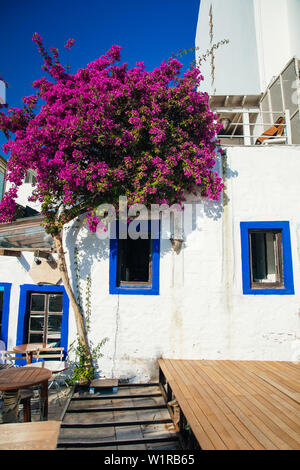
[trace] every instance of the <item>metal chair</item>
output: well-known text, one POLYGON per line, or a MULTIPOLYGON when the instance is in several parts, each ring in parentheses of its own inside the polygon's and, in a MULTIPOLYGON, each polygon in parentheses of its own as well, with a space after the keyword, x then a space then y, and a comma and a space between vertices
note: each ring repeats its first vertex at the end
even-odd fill
MULTIPOLYGON (((9 403, 12 412, 17 418, 18 412, 18 406, 19 404, 23 405, 23 418, 24 422, 31 422, 31 399, 34 395, 33 389, 21 389, 18 393, 14 392, 7 392, 1 393, 1 397, 5 398, 6 403, 9 403)), ((27 361, 27 353, 22 354, 7 350, 1 349, 0 352, 0 369, 6 369, 16 367, 20 367, 23 365, 14 363, 17 361, 27 361)), ((0 348, 4 345, 0 344, 0 348)))
POLYGON ((61 401, 59 395, 62 391, 59 383, 59 379, 63 379, 63 382, 66 386, 66 383, 62 376, 62 372, 63 372, 69 368, 69 363, 65 360, 65 352, 63 347, 51 347, 49 348, 41 348, 37 350, 33 357, 37 361, 36 365, 32 364, 36 367, 39 367, 38 364, 41 364, 40 367, 44 367, 52 371, 52 376, 49 382, 49 389, 54 385, 57 391, 57 397, 60 407, 61 405, 61 401))

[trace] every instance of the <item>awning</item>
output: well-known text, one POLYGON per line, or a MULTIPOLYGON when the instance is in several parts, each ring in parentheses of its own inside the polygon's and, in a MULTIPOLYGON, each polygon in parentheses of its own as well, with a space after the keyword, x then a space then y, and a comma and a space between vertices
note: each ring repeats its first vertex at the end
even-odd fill
POLYGON ((50 252, 54 252, 54 246, 52 237, 47 234, 41 224, 45 218, 41 216, 36 216, 34 217, 19 219, 11 223, 0 224, 0 249, 19 251, 34 251, 36 250, 50 252))

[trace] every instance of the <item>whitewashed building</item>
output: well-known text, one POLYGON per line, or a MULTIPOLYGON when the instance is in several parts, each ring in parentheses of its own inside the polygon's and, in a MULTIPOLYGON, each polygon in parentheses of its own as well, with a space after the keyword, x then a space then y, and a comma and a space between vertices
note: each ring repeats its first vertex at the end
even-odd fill
MULTIPOLYGON (((300 318, 300 217, 298 192, 300 170, 299 113, 299 63, 292 45, 299 32, 289 29, 290 48, 270 62, 257 58, 261 52, 257 37, 267 35, 266 26, 260 22, 261 33, 257 32, 258 1, 206 1, 202 0, 196 39, 199 55, 208 48, 210 41, 208 25, 213 17, 215 42, 227 36, 219 19, 234 33, 229 43, 215 52, 220 56, 226 51, 228 75, 215 57, 215 88, 211 92, 211 105, 226 125, 221 137, 223 152, 216 166, 226 185, 222 199, 218 203, 195 197, 188 199, 186 208, 191 218, 176 244, 172 226, 166 238, 161 232, 159 240, 102 240, 88 231, 83 219, 69 224, 64 230, 64 244, 67 249, 68 267, 74 290, 77 294, 79 278, 85 308, 85 295, 90 288, 90 341, 95 344, 108 336, 99 365, 102 376, 142 381, 153 379, 158 373, 156 358, 268 360, 295 360, 299 352, 300 318), (250 82, 243 77, 243 68, 249 66, 250 82), (282 116, 283 122, 263 136, 275 123, 282 116), (239 56, 240 64, 233 75, 234 62, 239 56), (286 75, 296 88, 286 87, 286 75), (250 30, 241 35, 244 23, 248 24, 250 30), (262 62, 266 68, 262 76, 262 62), (222 10, 225 3, 227 11, 222 10)), ((60 342, 67 349, 77 336, 74 318, 55 263, 56 254, 51 251, 51 243, 39 226, 40 218, 33 212, 34 208, 13 224, 0 226, 0 286, 2 297, 1 337, 9 347, 29 341, 36 342, 43 338, 50 342, 60 342)), ((292 21, 300 1, 276 2, 271 2, 285 11, 284 19, 292 21)), ((26 206, 24 195, 31 189, 30 174, 19 201, 20 205, 26 206)), ((283 15, 273 7, 269 18, 278 21, 283 15)), ((267 17, 262 11, 261 22, 267 17)))

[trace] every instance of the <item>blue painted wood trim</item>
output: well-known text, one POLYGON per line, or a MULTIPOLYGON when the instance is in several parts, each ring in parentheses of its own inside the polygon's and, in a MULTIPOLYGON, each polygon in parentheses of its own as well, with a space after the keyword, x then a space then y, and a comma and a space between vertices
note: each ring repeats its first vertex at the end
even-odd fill
POLYGON ((34 292, 49 293, 63 293, 63 311, 61 329, 61 342, 60 346, 64 348, 66 352, 68 348, 68 339, 69 317, 69 299, 65 290, 64 286, 48 285, 43 285, 25 284, 20 286, 20 293, 19 306, 16 345, 27 343, 27 339, 26 334, 27 334, 26 315, 28 311, 28 302, 29 298, 28 293, 34 292))
POLYGON ((293 270, 290 231, 289 221, 269 221, 267 222, 240 222, 241 238, 242 260, 242 269, 243 291, 244 295, 294 295, 294 289, 293 270), (283 271, 284 283, 284 288, 280 289, 252 289, 250 282, 250 265, 249 242, 249 231, 254 229, 267 230, 281 230, 282 238, 283 271))
MULTIPOLYGON (((118 224, 116 229, 117 239, 110 238, 109 277, 109 293, 115 295, 115 294, 128 295, 159 295, 160 269, 160 231, 156 232, 157 225, 154 221, 153 228, 153 233, 156 234, 157 238, 152 238, 152 285, 149 287, 145 286, 121 287, 117 286, 117 269, 118 247, 119 242, 118 239, 118 235, 119 231, 118 224)), ((149 221, 149 232, 151 229, 151 221, 149 221)))
POLYGON ((9 315, 10 305, 10 300, 11 288, 12 284, 10 283, 0 283, 0 287, 2 287, 4 292, 3 299, 2 321, 1 331, 0 334, 0 339, 5 342, 5 346, 7 349, 8 337, 9 315))

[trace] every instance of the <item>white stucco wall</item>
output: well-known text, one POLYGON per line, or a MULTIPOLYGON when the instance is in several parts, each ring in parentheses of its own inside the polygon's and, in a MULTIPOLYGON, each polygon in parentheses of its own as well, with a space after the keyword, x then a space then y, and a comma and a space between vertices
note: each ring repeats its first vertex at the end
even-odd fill
POLYGON ((259 76, 254 17, 253 0, 201 0, 197 28, 195 44, 199 49, 196 53, 197 59, 202 56, 211 48, 210 39, 209 11, 212 4, 213 22, 213 45, 225 39, 230 40, 229 44, 222 45, 214 52, 215 58, 215 81, 213 85, 211 82, 211 70, 210 57, 205 61, 202 62, 201 71, 204 76, 204 82, 200 87, 209 94, 225 95, 256 94, 260 93, 259 84, 259 76))
MULTIPOLYGON (((86 277, 89 273, 92 279, 91 306, 92 311, 90 339, 95 344, 105 337, 110 339, 103 349, 104 356, 98 364, 105 377, 129 378, 135 381, 149 380, 157 375, 156 358, 217 359, 293 360, 293 346, 300 335, 299 313, 300 309, 300 218, 298 196, 298 183, 300 171, 300 146, 273 146, 265 147, 233 147, 227 149, 226 205, 199 199, 194 200, 195 214, 192 231, 185 233, 183 249, 179 255, 173 252, 169 240, 162 240, 160 260, 160 296, 128 295, 109 295, 109 241, 101 241, 77 221, 65 229, 65 245, 68 250, 68 264, 74 289, 76 285, 74 274, 74 246, 79 249, 80 271, 84 298, 86 277), (240 221, 290 221, 295 295, 242 295, 242 279, 240 221)), ((13 283, 11 297, 9 332, 9 348, 15 345, 20 284, 32 283, 28 272, 33 261, 31 254, 24 254, 20 259, 0 256, 0 281, 13 283)), ((72 311, 70 309, 69 344, 76 338, 76 331, 72 311)))
POLYGON ((68 231, 66 245, 72 246, 75 237, 82 256, 82 280, 91 273, 92 281, 92 325, 91 338, 95 344, 106 336, 110 340, 104 348, 105 355, 100 366, 105 376, 124 377, 139 380, 146 380, 156 373, 156 361, 157 357, 196 359, 238 359, 291 360, 293 353, 292 347, 299 332, 300 297, 299 293, 300 219, 297 191, 300 168, 300 147, 274 146, 268 148, 246 147, 236 147, 227 149, 228 174, 226 195, 230 199, 224 209, 221 204, 198 200, 197 215, 192 232, 186 233, 184 247, 179 255, 173 253, 169 240, 163 240, 161 244, 160 275, 160 296, 109 295, 109 257, 108 243, 82 229, 77 232, 68 231), (271 221, 290 220, 295 290, 295 295, 247 296, 242 294, 242 278, 240 228, 240 221, 271 221))
POLYGON ((212 4, 213 14, 214 44, 224 39, 229 39, 230 43, 222 46, 215 52, 215 84, 211 86, 211 72, 210 59, 203 63, 201 69, 205 79, 202 89, 210 94, 225 95, 249 95, 264 92, 274 76, 278 75, 293 56, 300 57, 300 34, 299 30, 300 12, 300 0, 201 0, 195 44, 200 49, 195 56, 200 57, 210 48, 209 27, 209 9, 212 4))

